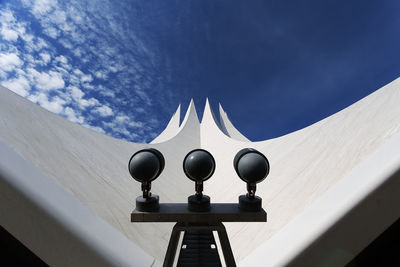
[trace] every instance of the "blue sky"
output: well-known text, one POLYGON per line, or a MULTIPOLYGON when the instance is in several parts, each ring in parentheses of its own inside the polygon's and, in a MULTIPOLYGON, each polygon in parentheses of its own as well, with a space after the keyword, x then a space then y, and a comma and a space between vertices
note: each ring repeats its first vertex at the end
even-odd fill
POLYGON ((17 93, 47 109, 77 123, 112 136, 136 142, 149 142, 163 130, 178 104, 182 104, 183 112, 193 96, 200 116, 207 96, 216 112, 219 101, 236 127, 251 140, 263 140, 279 136, 307 126, 344 108, 400 76, 400 1, 393 0, 375 1, 217 1, 213 0, 205 1, 106 1, 0 0, 0 83, 17 93))

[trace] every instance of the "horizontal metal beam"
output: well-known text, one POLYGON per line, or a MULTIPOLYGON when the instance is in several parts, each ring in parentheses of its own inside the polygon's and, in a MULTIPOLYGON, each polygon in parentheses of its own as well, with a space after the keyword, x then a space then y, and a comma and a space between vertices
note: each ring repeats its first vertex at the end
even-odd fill
POLYGON ((212 203, 210 211, 204 212, 197 212, 189 211, 187 203, 160 203, 160 207, 159 211, 153 212, 142 212, 135 209, 131 214, 131 222, 171 222, 194 223, 204 223, 227 222, 267 222, 267 213, 263 209, 258 212, 248 212, 240 210, 237 203, 212 203))

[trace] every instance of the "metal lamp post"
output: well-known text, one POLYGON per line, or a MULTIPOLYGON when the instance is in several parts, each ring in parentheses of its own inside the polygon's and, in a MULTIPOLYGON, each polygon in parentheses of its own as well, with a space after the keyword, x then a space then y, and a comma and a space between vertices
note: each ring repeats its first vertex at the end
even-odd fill
POLYGON ((196 149, 188 153, 183 162, 183 170, 187 177, 195 182, 195 194, 188 197, 188 203, 158 203, 158 196, 155 201, 151 196, 145 196, 146 186, 160 174, 164 166, 164 159, 159 151, 152 149, 150 154, 145 154, 137 160, 137 155, 150 151, 147 149, 136 152, 132 157, 129 163, 129 170, 134 179, 142 183, 143 195, 137 198, 135 210, 131 214, 131 222, 177 222, 173 228, 164 261, 163 266, 168 267, 173 266, 174 261, 178 246, 180 234, 183 230, 184 235, 177 266, 222 266, 216 247, 212 232, 217 231, 226 265, 230 267, 236 266, 235 261, 226 230, 222 222, 267 222, 267 215, 261 206, 261 198, 255 196, 256 184, 265 179, 269 172, 269 164, 267 158, 255 149, 247 148, 238 152, 234 160, 234 168, 241 179, 247 183, 248 194, 239 196, 239 203, 210 203, 210 197, 202 194, 203 188, 203 182, 210 178, 214 172, 216 165, 214 158, 208 151, 201 149, 196 149))

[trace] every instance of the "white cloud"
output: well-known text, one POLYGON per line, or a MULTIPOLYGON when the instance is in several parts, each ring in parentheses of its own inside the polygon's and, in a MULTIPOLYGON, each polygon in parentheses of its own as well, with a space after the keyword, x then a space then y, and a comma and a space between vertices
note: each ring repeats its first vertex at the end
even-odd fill
POLYGON ((90 99, 85 100, 87 99, 80 99, 79 104, 80 106, 84 108, 89 107, 95 106, 100 104, 100 103, 97 99, 93 98, 88 98, 90 99))
POLYGON ((18 33, 16 31, 3 27, 2 26, 1 32, 0 32, 3 38, 4 39, 8 41, 16 41, 18 38, 18 33))
POLYGON ((130 135, 130 131, 129 131, 124 127, 120 128, 114 128, 113 131, 119 133, 123 135, 128 136, 130 135))
POLYGON ((45 64, 49 63, 51 59, 51 55, 48 53, 42 52, 44 53, 40 53, 40 55, 42 59, 45 64))
POLYGON ((131 121, 131 118, 126 115, 119 115, 114 118, 115 127, 118 128, 119 128, 122 126, 128 126, 132 128, 140 128, 144 126, 145 125, 141 122, 131 121), (116 127, 118 124, 119 126, 120 127, 116 127))
POLYGON ((86 61, 87 61, 84 56, 83 58, 82 56, 86 53, 82 50, 82 49, 78 47, 74 47, 72 51, 73 54, 77 57, 82 57, 81 59, 81 60, 85 62, 86 61))
POLYGON ((136 89, 135 92, 147 105, 151 105, 151 100, 147 94, 143 89, 138 87, 139 86, 135 85, 136 89))
POLYGON ((92 2, 84 3, 78 0, 73 0, 65 2, 53 0, 20 0, 25 4, 21 8, 18 2, 11 1, 7 6, 0 8, 0 42, 0 79, 15 91, 53 112, 62 114, 70 120, 85 125, 99 132, 104 132, 102 127, 88 125, 99 119, 110 121, 114 127, 106 128, 109 134, 114 134, 119 137, 131 139, 139 137, 128 132, 133 128, 137 134, 148 136, 150 130, 140 121, 131 116, 133 112, 144 112, 144 106, 151 105, 150 95, 154 87, 153 77, 140 62, 150 60, 153 65, 157 63, 150 49, 133 34, 119 18, 121 11, 119 5, 106 1, 100 6, 92 2), (116 104, 126 105, 130 102, 136 107, 126 114, 114 114, 116 104), (132 88, 129 94, 135 96, 127 100, 120 99, 123 88, 132 88), (23 17, 21 10, 25 12, 27 7, 31 13, 23 17), (123 54, 120 49, 131 52, 123 54), (97 84, 100 79, 102 84, 97 84))
POLYGON ((62 74, 58 72, 54 71, 49 71, 48 73, 44 72, 39 72, 32 68, 28 68, 27 70, 28 72, 28 76, 38 89, 46 91, 58 89, 65 87, 65 83, 62 77, 62 74))
POLYGON ((84 83, 89 82, 89 83, 93 81, 93 78, 91 74, 87 74, 83 73, 80 69, 74 69, 73 74, 74 74, 78 77, 79 77, 80 82, 84 83))
POLYGON ((0 79, 2 80, 6 80, 7 78, 7 73, 4 71, 0 69, 0 79))
POLYGON ((92 111, 100 115, 101 116, 105 117, 112 116, 114 114, 113 110, 109 107, 105 105, 103 105, 101 106, 96 108, 92 111))
POLYGON ((27 51, 26 53, 32 52, 34 51, 38 52, 42 50, 44 48, 48 48, 49 46, 49 45, 46 41, 39 37, 35 37, 31 34, 27 33, 26 34, 20 35, 24 41, 25 41, 24 46, 27 51))
POLYGON ((88 125, 89 124, 84 124, 82 125, 93 130, 100 133, 105 134, 104 128, 103 130, 101 127, 88 125))
POLYGON ((133 121, 128 123, 129 127, 134 128, 140 128, 144 126, 145 125, 141 122, 137 122, 133 121))
POLYGON ((20 38, 24 38, 24 35, 26 35, 26 27, 25 29, 26 23, 17 23, 13 29, 14 30, 22 37, 20 38))
POLYGON ((3 23, 11 23, 15 22, 15 18, 12 11, 8 9, 4 10, 1 10, 0 13, 0 21, 3 23))
MULTIPOLYGON (((57 25, 61 25, 66 24, 67 18, 67 16, 65 12, 57 8, 51 15, 51 22, 57 25)), ((68 28, 69 27, 65 28, 68 29, 68 28)), ((66 27, 65 25, 64 27, 66 27)))
POLYGON ((16 68, 20 67, 23 65, 23 61, 20 59, 16 53, 0 53, 0 68, 1 70, 9 72, 15 69, 16 68))
POLYGON ((33 53, 23 53, 23 58, 26 67, 34 69, 35 68, 38 66, 46 66, 51 60, 51 56, 48 51, 45 51, 41 53, 38 56, 33 53))
POLYGON ((40 17, 41 16, 46 15, 46 13, 50 12, 53 8, 57 6, 57 1, 55 0, 23 0, 23 2, 27 5, 31 6, 32 10, 32 12, 36 17, 40 17))
POLYGON ((117 133, 121 135, 130 135, 130 133, 126 128, 125 126, 118 123, 115 120, 111 122, 103 122, 103 125, 107 128, 111 129, 114 133, 117 133))
POLYGON ((95 89, 95 86, 91 85, 93 84, 88 83, 84 83, 82 84, 83 88, 91 90, 95 89))
POLYGON ((24 97, 28 96, 30 87, 29 82, 25 77, 21 76, 17 77, 19 78, 13 78, 15 79, 8 80, 2 83, 3 85, 12 91, 24 97))
POLYGON ((74 23, 79 25, 83 23, 84 21, 85 14, 80 10, 76 8, 72 5, 69 5, 68 7, 68 11, 67 13, 69 14, 70 18, 74 23))
POLYGON ((154 118, 150 119, 148 122, 149 124, 154 126, 155 125, 159 124, 158 120, 154 118))
POLYGON ((74 45, 68 40, 64 38, 60 38, 59 40, 58 38, 58 42, 65 48, 69 50, 72 50, 74 47, 74 45))
POLYGON ((117 116, 116 116, 115 120, 116 122, 121 124, 125 123, 129 121, 129 117, 125 115, 119 115, 117 116))
POLYGON ((64 111, 64 113, 70 121, 77 123, 82 124, 84 123, 84 119, 83 116, 77 114, 72 108, 68 107, 66 107, 64 111))
POLYGON ((118 72, 118 68, 114 66, 110 66, 108 67, 109 71, 114 72, 112 73, 118 72))
POLYGON ((57 59, 55 60, 63 64, 67 64, 68 62, 68 60, 65 56, 61 55, 59 56, 58 56, 54 59, 57 59))
POLYGON ((122 114, 115 116, 115 119, 109 122, 103 122, 103 126, 108 129, 110 130, 119 137, 123 137, 136 138, 139 136, 137 134, 131 133, 132 132, 128 130, 128 127, 133 128, 141 128, 145 125, 139 122, 133 122, 129 116, 122 114))
POLYGON ((4 9, 6 10, 0 10, 0 34, 4 40, 12 42, 18 41, 18 37, 25 39, 27 38, 26 33, 25 24, 27 23, 21 22, 17 22, 12 11, 8 9, 4 9))
POLYGON ((44 33, 54 39, 55 39, 59 36, 60 32, 60 31, 55 28, 50 26, 50 27, 45 28, 43 31, 44 33))
POLYGON ((65 84, 61 74, 57 72, 51 71, 48 73, 41 73, 41 74, 37 81, 38 82, 37 87, 41 89, 47 90, 51 90, 56 89, 63 88, 65 84))
POLYGON ((71 64, 67 63, 69 62, 67 58, 65 56, 61 55, 55 58, 53 62, 53 65, 59 65, 55 67, 57 69, 61 68, 59 67, 60 65, 62 69, 61 71, 66 74, 66 76, 72 77, 71 76, 69 72, 72 68, 73 68, 71 64))
POLYGON ((101 85, 99 85, 97 86, 97 90, 102 96, 111 97, 109 98, 114 98, 115 96, 115 92, 114 92, 110 89, 108 89, 101 85))
POLYGON ((84 96, 84 93, 78 88, 74 86, 70 86, 66 89, 69 89, 71 93, 72 96, 75 100, 80 99, 84 96))
POLYGON ((44 47, 47 47, 47 44, 42 38, 38 37, 35 38, 32 34, 27 33, 23 32, 25 33, 19 33, 20 37, 25 41, 25 47, 29 47, 36 51, 38 51, 44 47), (33 42, 34 38, 36 40, 33 42))
POLYGON ((84 92, 75 86, 69 86, 67 89, 70 93, 73 99, 77 102, 78 106, 82 109, 86 109, 84 108, 95 106, 100 104, 98 100, 94 98, 87 99, 83 99, 84 95, 85 95, 84 92))
POLYGON ((97 71, 93 74, 97 77, 96 78, 102 79, 106 79, 107 77, 107 73, 103 71, 97 71))
POLYGON ((58 114, 62 113, 64 109, 63 105, 66 104, 66 101, 57 96, 52 98, 50 101, 47 96, 47 95, 43 93, 40 93, 36 95, 29 95, 28 99, 38 104, 42 107, 54 113, 58 114))
POLYGON ((81 78, 81 82, 91 82, 93 81, 93 77, 89 74, 85 75, 82 75, 81 78))
POLYGON ((26 65, 30 67, 32 67, 36 65, 37 61, 31 54, 27 53, 23 55, 23 59, 26 65))
POLYGON ((73 72, 74 74, 80 76, 84 75, 84 73, 79 69, 74 69, 73 72))

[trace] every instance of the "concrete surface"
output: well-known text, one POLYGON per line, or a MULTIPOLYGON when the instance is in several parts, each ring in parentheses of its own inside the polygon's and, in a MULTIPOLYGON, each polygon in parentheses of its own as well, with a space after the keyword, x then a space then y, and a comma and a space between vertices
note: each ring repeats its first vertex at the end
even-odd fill
MULTIPOLYGON (((204 185, 204 192, 211 197, 211 202, 236 202, 239 195, 245 192, 246 186, 236 175, 232 164, 234 156, 241 148, 252 147, 264 153, 270 161, 271 169, 269 177, 258 186, 257 194, 263 198, 263 207, 268 213, 268 223, 226 223, 236 261, 246 266, 263 255, 267 256, 277 240, 288 240, 283 238, 288 231, 292 233, 297 231, 292 222, 307 221, 304 213, 315 215, 315 224, 299 224, 298 232, 307 229, 309 235, 301 237, 297 245, 270 262, 267 266, 278 266, 295 262, 307 249, 333 225, 341 225, 339 216, 329 217, 329 228, 324 220, 328 217, 316 216, 320 212, 315 207, 316 203, 330 208, 335 207, 343 214, 353 216, 351 212, 358 201, 339 202, 343 187, 335 188, 340 180, 356 180, 361 185, 351 189, 363 199, 367 199, 372 191, 367 185, 372 180, 389 181, 399 165, 376 167, 385 173, 376 172, 370 180, 364 180, 352 171, 372 157, 382 158, 385 153, 378 153, 385 143, 400 132, 400 80, 399 78, 349 107, 308 127, 281 137, 259 142, 249 142, 233 125, 224 111, 220 108, 221 123, 217 122, 208 101, 200 124, 192 100, 181 126, 179 120, 180 106, 166 128, 151 144, 137 144, 115 139, 98 133, 70 122, 39 107, 3 87, 0 88, 0 141, 6 144, 61 188, 83 203, 101 219, 107 222, 153 258, 161 262, 164 256, 171 229, 173 224, 131 224, 129 218, 136 196, 140 194, 140 185, 129 176, 127 165, 130 156, 139 149, 146 147, 158 148, 164 155, 166 162, 164 171, 154 183, 152 191, 160 196, 160 202, 185 202, 188 195, 193 194, 194 185, 183 173, 182 160, 189 151, 195 148, 201 148, 211 151, 217 163, 215 174, 204 185), (337 204, 324 201, 329 195, 331 199, 338 199, 337 204), (319 232, 315 235, 314 229, 326 229, 319 232)), ((346 257, 341 257, 343 263, 367 245, 366 240, 348 239, 345 245, 346 257)), ((400 216, 395 212, 390 216, 386 216, 379 225, 372 221, 362 222, 373 229, 367 240, 377 235, 383 225, 388 225, 400 216)), ((355 220, 345 224, 346 231, 355 230, 359 219, 354 215, 355 220)), ((43 242, 28 246, 37 254, 43 242)), ((11 232, 23 235, 25 229, 15 228, 11 232)), ((336 246, 344 245, 341 239, 330 242, 336 246)), ((400 193, 398 183, 391 192, 400 193)), ((390 141, 398 150, 398 142, 390 141)), ((324 238, 330 239, 329 233, 324 238)))

